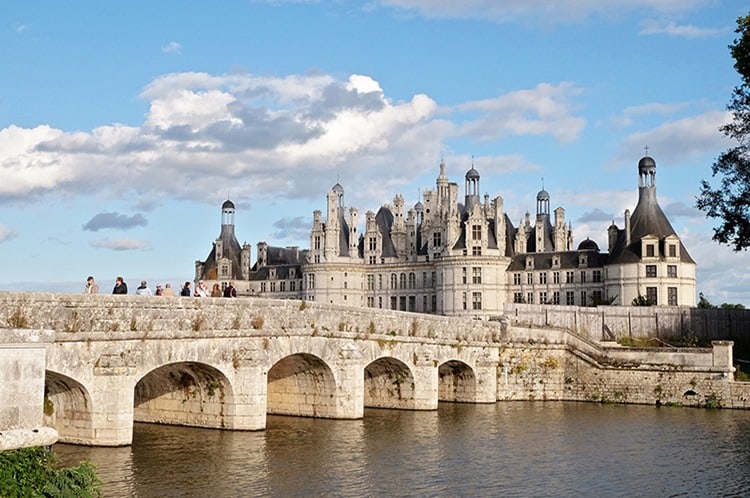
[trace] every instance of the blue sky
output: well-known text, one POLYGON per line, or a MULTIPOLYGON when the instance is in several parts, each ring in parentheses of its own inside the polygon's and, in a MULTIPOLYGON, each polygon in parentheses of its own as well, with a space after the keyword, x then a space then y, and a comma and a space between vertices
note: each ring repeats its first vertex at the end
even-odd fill
POLYGON ((2 2, 0 13, 0 252, 3 256, 0 290, 56 290, 78 292, 92 273, 106 292, 120 274, 131 284, 192 280, 195 259, 205 259, 220 229, 220 205, 228 196, 237 204, 236 233, 240 242, 308 246, 313 209, 325 209, 325 193, 338 181, 344 186, 346 205, 357 207, 362 216, 401 194, 411 206, 424 188, 432 188, 443 158, 450 178, 463 188, 464 173, 474 165, 481 175, 480 190, 492 196, 501 195, 514 224, 535 207, 535 194, 543 187, 550 192, 552 209, 562 205, 573 228, 575 245, 589 236, 606 250, 606 230, 613 220, 622 228, 624 209, 634 210, 637 199, 637 162, 647 149, 657 162, 657 198, 698 265, 698 289, 713 302, 750 302, 749 257, 711 241, 713 223, 694 207, 700 179, 710 179, 712 161, 730 145, 717 128, 730 119, 725 108, 739 80, 727 47, 735 37, 736 18, 750 12, 750 2, 731 0, 472 0, 266 1, 58 2, 2 2))

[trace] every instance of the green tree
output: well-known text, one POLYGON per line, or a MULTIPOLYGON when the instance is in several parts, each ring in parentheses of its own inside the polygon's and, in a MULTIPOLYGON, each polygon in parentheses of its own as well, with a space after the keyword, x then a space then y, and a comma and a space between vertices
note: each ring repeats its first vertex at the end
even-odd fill
POLYGON ((706 213, 707 217, 720 220, 719 226, 714 228, 713 239, 719 243, 731 245, 737 251, 750 247, 750 79, 750 14, 738 18, 735 32, 739 35, 729 47, 731 55, 735 61, 734 67, 741 77, 741 84, 734 88, 728 109, 733 113, 733 121, 719 129, 736 144, 719 156, 712 166, 712 177, 720 177, 720 186, 714 189, 706 180, 701 180, 701 187, 696 206, 706 213))
POLYGON ((716 306, 711 303, 705 297, 704 295, 701 291, 699 294, 699 302, 698 300, 697 308, 708 309, 716 308, 716 306))
POLYGON ((92 464, 83 461, 78 467, 70 468, 56 468, 54 454, 41 447, 4 451, 0 451, 0 496, 4 498, 51 497, 88 498, 100 497, 101 493, 98 488, 100 481, 92 464))

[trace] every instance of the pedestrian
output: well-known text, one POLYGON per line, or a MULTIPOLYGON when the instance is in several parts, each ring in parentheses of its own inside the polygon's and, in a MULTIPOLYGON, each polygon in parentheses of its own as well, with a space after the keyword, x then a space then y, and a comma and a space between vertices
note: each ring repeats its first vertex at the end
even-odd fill
POLYGON ((156 297, 157 296, 162 296, 163 292, 163 290, 161 284, 157 284, 155 292, 156 297))
POLYGON ((233 287, 233 282, 230 281, 224 291, 223 296, 226 297, 236 297, 236 290, 234 286, 233 287))
POLYGON ((193 294, 192 293, 190 288, 191 284, 188 280, 182 286, 180 295, 185 297, 189 297, 193 294))
POLYGON ((206 285, 203 280, 200 280, 196 285, 194 291, 194 297, 208 297, 210 294, 206 285))
POLYGON ((152 294, 151 290, 147 287, 147 283, 144 279, 144 281, 141 281, 141 285, 137 288, 136 293, 138 295, 147 296, 151 296, 152 294))
POLYGON ((113 294, 127 294, 128 292, 128 288, 126 283, 124 282, 123 277, 119 276, 116 279, 116 283, 113 289, 113 294))
POLYGON ((222 297, 223 293, 218 283, 214 283, 211 293, 211 297, 222 297))
POLYGON ((166 283, 164 288, 162 292, 162 296, 167 297, 175 297, 175 292, 172 288, 170 283, 166 283))
POLYGON ((84 294, 98 294, 99 290, 99 288, 95 281, 93 276, 88 276, 86 285, 84 289, 84 294))

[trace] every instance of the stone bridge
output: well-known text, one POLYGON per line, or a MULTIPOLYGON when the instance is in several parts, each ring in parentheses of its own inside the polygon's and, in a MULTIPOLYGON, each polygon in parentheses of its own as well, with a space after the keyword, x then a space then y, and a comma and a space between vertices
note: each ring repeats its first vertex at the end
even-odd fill
MULTIPOLYGON (((181 298, 0 293, 0 345, 42 345, 46 349, 44 370, 43 425, 56 429, 62 442, 96 445, 130 445, 133 421, 140 421, 237 430, 264 430, 268 414, 347 419, 363 418, 365 407, 434 411, 440 402, 493 403, 500 400, 556 399, 634 403, 668 403, 700 406, 713 402, 726 407, 747 408, 750 391, 732 380, 731 342, 715 342, 713 348, 684 350, 635 350, 590 341, 567 330, 519 327, 505 321, 487 321, 293 301, 256 299, 181 298)), ((0 360, 0 374, 12 377, 0 360)))

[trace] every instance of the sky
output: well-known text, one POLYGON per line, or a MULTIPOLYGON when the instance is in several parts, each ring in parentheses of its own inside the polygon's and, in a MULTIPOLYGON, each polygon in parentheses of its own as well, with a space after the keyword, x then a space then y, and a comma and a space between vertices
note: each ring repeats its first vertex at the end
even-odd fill
POLYGON ((503 197, 505 209, 517 227, 526 212, 534 214, 536 193, 543 188, 551 194, 550 208, 564 207, 577 244, 589 237, 607 250, 607 228, 613 221, 622 229, 625 209, 632 211, 637 203, 637 162, 648 152, 657 162, 657 199, 697 265, 697 288, 709 301, 750 304, 750 256, 711 240, 716 222, 694 207, 702 178, 712 182, 711 166, 718 155, 732 145, 718 128, 732 119, 727 110, 733 88, 741 83, 728 48, 734 39, 737 18, 750 12, 750 2, 732 0, 330 0, 197 2, 189 0, 109 2, 40 0, 35 2, 5 1, 0 10, 0 290, 81 292, 87 275, 94 275, 105 293, 119 274, 132 286, 193 280, 196 260, 205 260, 220 232, 222 202, 228 198, 236 204, 235 228, 239 242, 251 244, 254 261, 257 243, 307 248, 314 209, 325 211, 326 194, 337 181, 344 187, 346 207, 375 211, 400 193, 409 207, 419 200, 421 191, 435 186, 441 160, 463 199, 465 174, 473 165, 480 174, 480 193, 503 197))

